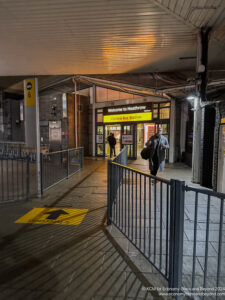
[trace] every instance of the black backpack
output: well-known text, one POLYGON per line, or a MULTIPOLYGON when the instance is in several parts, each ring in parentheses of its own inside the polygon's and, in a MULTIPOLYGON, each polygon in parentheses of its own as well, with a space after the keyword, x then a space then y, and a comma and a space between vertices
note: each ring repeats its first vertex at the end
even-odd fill
POLYGON ((146 159, 145 160, 149 159, 150 155, 150 149, 146 147, 144 148, 143 149, 140 154, 141 154, 142 159, 146 159))

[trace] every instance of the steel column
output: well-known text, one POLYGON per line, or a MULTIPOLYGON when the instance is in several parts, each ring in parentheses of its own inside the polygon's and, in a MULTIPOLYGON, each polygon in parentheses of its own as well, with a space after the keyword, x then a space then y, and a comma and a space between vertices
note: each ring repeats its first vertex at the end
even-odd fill
MULTIPOLYGON (((183 245, 184 223, 184 182, 176 180, 171 180, 171 198, 170 221, 170 239, 169 262, 169 287, 178 291, 182 288, 182 276, 183 254, 183 245)), ((179 299, 179 296, 175 296, 175 299, 179 299)))

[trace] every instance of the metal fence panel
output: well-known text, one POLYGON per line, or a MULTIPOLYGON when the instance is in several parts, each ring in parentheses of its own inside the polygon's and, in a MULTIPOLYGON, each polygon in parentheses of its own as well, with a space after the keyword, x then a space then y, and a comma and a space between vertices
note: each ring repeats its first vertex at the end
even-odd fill
POLYGON ((82 168, 83 168, 83 148, 78 148, 74 149, 70 149, 56 152, 51 152, 47 154, 41 154, 41 158, 42 190, 43 191, 49 188, 63 180, 74 174, 82 168))
POLYGON ((169 275, 169 258, 169 236, 168 232, 170 225, 169 215, 170 197, 170 182, 130 168, 109 160, 108 165, 108 224, 113 223, 131 242, 167 279, 169 275))
POLYGON ((36 149, 34 148, 27 148, 24 142, 6 142, 0 141, 0 155, 3 156, 7 156, 9 159, 10 157, 12 158, 16 157, 21 158, 25 158, 28 156, 30 157, 30 161, 36 161, 36 149))
POLYGON ((186 186, 185 189, 185 210, 184 231, 185 237, 184 241, 183 262, 183 272, 182 285, 184 289, 189 291, 192 293, 198 289, 202 289, 196 293, 198 293, 200 299, 220 299, 224 299, 225 291, 225 255, 224 251, 225 247, 224 214, 224 207, 225 195, 220 193, 216 193, 212 191, 186 186), (222 291, 218 291, 220 287, 224 287, 222 291), (219 294, 223 291, 223 295, 219 294))
POLYGON ((25 158, 13 157, 10 154, 10 157, 6 156, 0 156, 0 204, 22 200, 28 200, 30 197, 30 158, 28 157, 25 158))

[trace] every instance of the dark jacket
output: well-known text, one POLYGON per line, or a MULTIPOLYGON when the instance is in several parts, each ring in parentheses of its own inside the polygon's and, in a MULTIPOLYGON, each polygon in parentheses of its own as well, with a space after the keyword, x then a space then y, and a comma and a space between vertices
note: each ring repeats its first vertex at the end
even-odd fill
POLYGON ((152 170, 153 164, 152 158, 153 158, 157 145, 158 143, 157 153, 157 155, 159 163, 159 169, 162 171, 165 165, 165 150, 169 148, 169 146, 167 138, 165 136, 161 135, 158 137, 156 134, 150 138, 146 144, 146 145, 150 150, 149 165, 149 169, 152 170), (159 145, 158 142, 158 140, 159 141, 159 145))
POLYGON ((114 136, 110 135, 110 137, 109 135, 107 139, 109 143, 109 144, 111 147, 116 145, 116 140, 114 136))

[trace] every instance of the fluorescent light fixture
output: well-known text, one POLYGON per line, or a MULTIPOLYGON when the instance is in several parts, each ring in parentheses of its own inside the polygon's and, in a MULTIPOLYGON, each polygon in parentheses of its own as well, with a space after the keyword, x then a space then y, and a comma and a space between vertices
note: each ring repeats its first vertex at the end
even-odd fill
POLYGON ((190 101, 195 99, 195 96, 191 95, 186 98, 186 99, 190 101))
POLYGON ((157 15, 161 15, 165 14, 165 12, 151 11, 147 12, 141 12, 137 13, 137 15, 144 16, 157 15))

